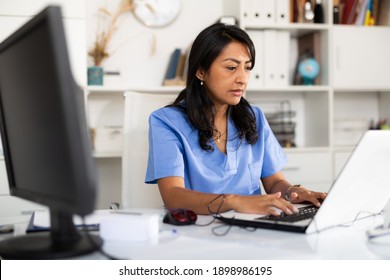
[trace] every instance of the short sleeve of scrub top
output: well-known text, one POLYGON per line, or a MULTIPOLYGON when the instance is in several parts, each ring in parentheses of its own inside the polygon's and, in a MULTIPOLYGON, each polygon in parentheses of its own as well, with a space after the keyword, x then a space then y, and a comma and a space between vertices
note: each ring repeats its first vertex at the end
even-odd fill
POLYGON ((249 195, 261 193, 260 184, 261 178, 270 176, 280 171, 287 162, 287 157, 272 131, 260 108, 252 106, 255 116, 259 135, 257 143, 252 145, 247 143, 245 139, 239 139, 237 130, 230 117, 228 121, 227 142, 227 154, 222 153, 212 140, 208 143, 214 147, 214 151, 208 151, 202 150, 199 144, 198 132, 192 125, 183 111, 176 107, 167 107, 159 109, 151 114, 149 120, 149 154, 145 182, 149 184, 156 184, 158 179, 173 176, 178 176, 184 178, 186 188, 202 192, 219 194, 223 193, 249 195))

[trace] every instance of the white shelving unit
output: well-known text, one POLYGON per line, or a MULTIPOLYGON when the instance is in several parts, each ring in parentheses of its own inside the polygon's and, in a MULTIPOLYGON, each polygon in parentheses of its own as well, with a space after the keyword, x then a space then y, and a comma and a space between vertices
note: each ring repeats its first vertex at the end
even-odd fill
MULTIPOLYGON (((89 127, 97 129, 97 134, 99 128, 106 127, 123 127, 124 115, 124 95, 132 92, 149 93, 168 94, 172 93, 177 94, 183 89, 175 86, 165 87, 124 88, 112 87, 91 86, 84 89, 85 95, 86 110, 89 127)), ((107 208, 110 202, 122 202, 122 154, 121 147, 115 146, 116 141, 112 142, 106 141, 106 146, 100 147, 100 150, 94 150, 93 154, 95 158, 98 174, 99 187, 98 200, 97 204, 99 208, 107 208)))
MULTIPOLYGON (((175 86, 147 87, 122 88, 114 87, 90 86, 84 89, 85 94, 85 98, 87 117, 90 128, 115 127, 123 127, 124 105, 124 94, 127 92, 154 93, 164 94, 175 93, 179 93, 183 87, 175 86)), ((95 150, 94 153, 94 157, 99 159, 106 158, 120 158, 122 155, 120 148, 112 146, 107 147, 103 147, 103 151, 95 150)))
MULTIPOLYGON (((262 10, 255 12, 260 2, 255 3, 251 0, 241 0, 240 5, 240 16, 239 20, 241 27, 254 37, 254 43, 257 51, 255 66, 258 76, 253 77, 246 94, 247 99, 253 104, 258 105, 266 111, 267 105, 270 101, 281 102, 288 101, 291 105, 291 110, 296 113, 292 119, 295 124, 295 148, 285 148, 289 158, 288 164, 284 170, 285 176, 293 183, 299 183, 316 190, 327 191, 333 179, 332 123, 333 97, 330 64, 331 53, 330 49, 332 28, 331 7, 324 2, 325 18, 325 23, 320 24, 306 23, 291 23, 283 21, 278 23, 275 15, 274 16, 276 23, 271 23, 266 20, 261 20, 262 10), (294 85, 293 78, 298 57, 298 38, 316 32, 320 41, 320 84, 310 85, 294 85), (288 43, 276 41, 274 45, 266 41, 280 35, 288 37, 288 43), (276 83, 271 79, 278 79, 278 74, 284 72, 288 69, 287 81, 276 83), (282 48, 287 48, 289 57, 278 63, 278 55, 286 50, 282 48), (268 57, 272 57, 276 62, 276 68, 272 64, 268 57), (264 65, 268 58, 269 64, 264 65), (283 44, 281 50, 279 44, 283 44), (257 67, 263 67, 260 71, 257 67)), ((290 9, 277 5, 283 5, 291 1, 281 1, 270 1, 265 9, 269 15, 276 14, 279 9, 285 11, 287 18, 290 9)))
MULTIPOLYGON (((388 76, 388 68, 390 64, 390 28, 386 26, 375 26, 371 27, 333 24, 333 7, 331 1, 322 1, 325 14, 325 20, 324 24, 302 23, 270 23, 266 21, 255 23, 247 18, 251 16, 245 9, 253 4, 253 0, 240 0, 240 19, 241 27, 250 33, 257 32, 263 33, 269 31, 287 31, 290 35, 290 64, 296 61, 297 39, 306 34, 313 33, 319 34, 321 55, 320 85, 306 86, 293 86, 291 76, 288 85, 274 88, 266 85, 254 87, 250 86, 247 92, 247 98, 254 103, 262 106, 263 102, 270 99, 277 100, 289 100, 296 115, 296 143, 298 148, 285 149, 289 156, 289 163, 284 172, 287 178, 294 183, 300 183, 319 190, 326 190, 339 172, 352 151, 361 131, 356 132, 352 127, 348 127, 341 135, 337 129, 340 121, 349 126, 358 121, 366 123, 368 129, 370 120, 378 121, 382 119, 390 120, 390 80, 388 76)), ((272 1, 276 6, 274 11, 278 11, 277 4, 287 1, 272 1)), ((264 50, 264 46, 259 46, 260 52, 264 50)), ((267 70, 262 77, 267 78, 267 70)), ((261 64, 261 59, 255 63, 261 64)), ((279 49, 275 45, 274 50, 279 49)))

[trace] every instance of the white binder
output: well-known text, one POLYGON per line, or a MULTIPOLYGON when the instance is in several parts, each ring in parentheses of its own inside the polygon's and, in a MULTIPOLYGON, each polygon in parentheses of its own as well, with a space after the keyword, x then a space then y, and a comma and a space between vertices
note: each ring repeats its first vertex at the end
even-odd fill
POLYGON ((241 24, 243 28, 247 27, 256 26, 256 16, 259 12, 256 8, 256 2, 259 0, 241 0, 240 3, 241 24))
POLYGON ((275 15, 276 23, 279 24, 288 24, 290 21, 290 0, 275 0, 275 9, 276 17, 275 15))
POLYGON ((260 15, 260 24, 263 25, 272 25, 276 23, 276 19, 275 15, 276 15, 275 5, 275 1, 267 0, 259 0, 255 2, 259 4, 257 5, 260 5, 260 11, 262 11, 262 13, 260 15))
POLYGON ((276 61, 276 83, 278 87, 287 87, 289 83, 289 78, 290 44, 290 33, 287 31, 277 31, 276 34, 276 46, 275 46, 277 54, 276 61))
POLYGON ((254 88, 256 89, 264 87, 264 42, 263 38, 264 34, 263 31, 258 30, 254 30, 252 31, 248 31, 248 34, 251 38, 254 44, 256 51, 256 58, 254 68, 251 70, 249 82, 249 88, 254 88))
POLYGON ((241 0, 240 3, 241 23, 242 28, 251 27, 258 27, 266 25, 270 25, 275 24, 275 1, 271 0, 241 0))
POLYGON ((277 80, 276 76, 277 68, 277 58, 278 54, 277 41, 277 30, 268 29, 263 31, 264 33, 264 67, 265 79, 264 83, 265 87, 277 87, 277 80))

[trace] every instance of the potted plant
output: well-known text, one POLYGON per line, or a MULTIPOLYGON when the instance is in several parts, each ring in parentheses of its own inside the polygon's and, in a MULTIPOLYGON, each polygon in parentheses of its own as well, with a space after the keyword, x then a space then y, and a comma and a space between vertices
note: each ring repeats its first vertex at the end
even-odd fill
POLYGON ((102 30, 98 30, 96 34, 96 38, 94 44, 88 52, 89 57, 92 59, 93 65, 88 68, 88 85, 103 85, 103 81, 104 71, 102 65, 103 61, 109 57, 108 47, 111 40, 118 26, 118 21, 120 17, 124 14, 128 12, 132 12, 134 8, 134 0, 122 0, 119 5, 117 9, 114 13, 103 7, 99 8, 98 12, 100 17, 106 20, 108 19, 108 23, 106 27, 102 30))

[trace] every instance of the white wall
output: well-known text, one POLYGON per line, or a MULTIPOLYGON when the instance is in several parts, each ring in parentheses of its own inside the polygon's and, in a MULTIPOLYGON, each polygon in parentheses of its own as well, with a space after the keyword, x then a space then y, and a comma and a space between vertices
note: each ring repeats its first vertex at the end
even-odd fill
MULTIPOLYGON (((152 28, 143 26, 131 13, 122 16, 120 24, 113 38, 110 50, 116 50, 113 55, 106 60, 103 66, 108 70, 116 70, 121 72, 121 85, 125 87, 142 87, 161 86, 169 59, 171 54, 175 48, 187 48, 195 37, 202 29, 218 20, 219 17, 225 12, 231 14, 232 10, 226 9, 225 4, 233 1, 213 0, 182 0, 182 6, 181 11, 178 17, 171 25, 161 28, 152 28), (156 38, 156 52, 151 56, 151 44, 153 36, 156 38)), ((96 34, 96 29, 98 25, 98 21, 97 12, 99 7, 105 7, 114 12, 120 0, 88 0, 87 5, 87 37, 88 47, 92 47, 96 34)))
POLYGON ((67 39, 67 43, 72 71, 78 84, 82 85, 86 85, 86 37, 86 25, 85 21, 86 9, 86 0, 4 0, 0 0, 0 42, 2 41, 30 19, 41 10, 48 5, 58 5, 62 8, 62 12, 64 19, 64 26, 67 39))

